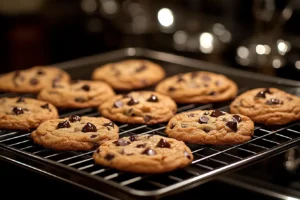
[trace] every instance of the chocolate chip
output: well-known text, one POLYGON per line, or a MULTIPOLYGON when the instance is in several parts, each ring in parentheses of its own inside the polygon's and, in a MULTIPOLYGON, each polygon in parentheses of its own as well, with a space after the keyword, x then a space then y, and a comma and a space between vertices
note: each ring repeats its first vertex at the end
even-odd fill
POLYGON ((139 103, 139 101, 133 98, 129 98, 131 99, 127 102, 127 105, 131 106, 139 103))
POLYGON ((143 64, 144 65, 141 65, 138 69, 137 67, 136 72, 140 72, 145 70, 147 67, 147 66, 143 64))
POLYGON ((116 144, 116 146, 126 146, 130 144, 130 142, 126 140, 121 138, 122 139, 118 139, 118 140, 112 143, 116 144))
POLYGON ((292 99, 294 98, 288 97, 286 98, 290 101, 294 100, 292 99))
POLYGON ((234 118, 237 122, 241 122, 242 121, 240 116, 238 115, 233 115, 233 120, 234 118))
POLYGON ((185 124, 181 124, 182 129, 183 128, 186 128, 188 126, 185 124))
POLYGON ((49 104, 47 103, 43 105, 41 105, 41 108, 46 109, 48 109, 50 111, 52 110, 49 108, 49 104))
POLYGON ((66 121, 59 122, 57 126, 58 129, 63 128, 67 128, 71 127, 70 122, 69 124, 68 120, 64 120, 66 121))
POLYGON ((85 99, 81 97, 78 97, 74 99, 76 102, 83 103, 87 101, 85 99))
POLYGON ((161 138, 156 147, 165 148, 171 148, 171 146, 169 142, 162 138, 161 138))
POLYGON ((207 123, 209 120, 209 118, 205 116, 201 116, 198 122, 201 124, 207 124, 207 123))
POLYGON ((90 86, 88 85, 84 85, 80 88, 85 91, 90 91, 90 86))
POLYGON ((108 154, 104 157, 107 161, 111 161, 115 156, 112 154, 108 154))
POLYGON ((272 98, 267 101, 266 102, 267 105, 273 105, 282 104, 283 102, 278 99, 272 98))
POLYGON ((30 84, 33 85, 37 85, 39 83, 38 79, 34 78, 30 79, 30 84))
POLYGON ((12 111, 17 115, 25 113, 24 112, 24 110, 20 107, 14 107, 12 111))
POLYGON ((76 115, 72 115, 69 117, 69 121, 72 122, 76 122, 81 120, 81 117, 76 115))
POLYGON ((145 148, 146 146, 146 144, 140 144, 136 145, 136 148, 145 148))
POLYGON ((190 117, 194 117, 196 115, 193 113, 191 113, 186 116, 190 117))
POLYGON ((184 151, 184 156, 188 158, 189 159, 191 159, 191 156, 188 152, 184 151))
POLYGON ((149 102, 158 102, 158 100, 157 96, 153 95, 152 95, 146 100, 149 102))
POLYGON ((63 87, 59 85, 59 80, 55 80, 55 78, 52 82, 52 88, 56 88, 63 87))
POLYGON ((173 129, 176 125, 172 123, 170 126, 170 129, 173 129))
POLYGON ((179 76, 178 74, 177 82, 181 82, 186 81, 182 78, 184 77, 180 74, 179 76))
POLYGON ((206 128, 204 128, 203 131, 207 133, 211 131, 210 130, 206 128))
POLYGON ((266 93, 271 94, 270 90, 268 89, 270 88, 266 88, 266 89, 261 91, 256 94, 255 98, 266 98, 266 93))
POLYGON ((198 72, 193 72, 192 71, 191 76, 192 79, 198 76, 198 72))
POLYGON ((204 81, 210 81, 212 79, 207 75, 202 75, 201 79, 204 81))
POLYGON ((98 148, 96 151, 96 153, 100 153, 100 149, 98 148))
POLYGON ((26 100, 22 97, 21 97, 15 102, 18 103, 24 103, 25 101, 26 100))
POLYGON ((151 134, 147 136, 148 139, 154 136, 154 134, 151 134))
POLYGON ((105 123, 102 125, 108 127, 109 126, 113 128, 114 128, 114 123, 110 121, 111 122, 105 123))
MULTIPOLYGON (((59 86, 59 83, 63 75, 62 74, 58 74, 52 81, 52 87, 54 88, 61 87, 63 86, 59 86)), ((74 82, 73 80, 72 83, 74 82)))
POLYGON ((101 145, 99 143, 94 143, 93 145, 95 150, 97 148, 101 145))
POLYGON ((171 86, 168 88, 169 93, 170 92, 172 92, 176 90, 177 89, 171 86))
POLYGON ((123 102, 119 101, 114 102, 114 105, 112 105, 116 108, 121 108, 123 106, 123 102))
POLYGON ((213 96, 217 95, 215 94, 217 93, 213 91, 211 92, 207 95, 213 96))
POLYGON ((221 82, 220 81, 216 81, 215 84, 216 86, 220 86, 221 82))
POLYGON ((131 135, 129 138, 129 139, 131 142, 136 141, 137 141, 137 136, 135 135, 131 135))
POLYGON ((97 132, 97 130, 96 126, 89 122, 82 128, 82 132, 97 132))
POLYGON ((95 138, 99 135, 90 135, 90 138, 95 138))
POLYGON ((235 132, 237 131, 237 121, 228 121, 226 124, 227 128, 228 127, 235 132))
POLYGON ((225 115, 225 113, 221 111, 217 110, 214 110, 211 114, 210 116, 213 117, 218 117, 222 115, 225 115))
POLYGON ((144 118, 144 122, 148 122, 153 118, 149 115, 145 115, 144 118))
POLYGON ((209 113, 210 112, 206 111, 205 110, 204 115, 209 115, 209 113))
POLYGON ((156 154, 156 151, 152 149, 148 148, 147 148, 141 153, 144 154, 151 156, 156 154))
POLYGON ((46 73, 42 70, 38 70, 37 73, 37 75, 44 75, 46 73))

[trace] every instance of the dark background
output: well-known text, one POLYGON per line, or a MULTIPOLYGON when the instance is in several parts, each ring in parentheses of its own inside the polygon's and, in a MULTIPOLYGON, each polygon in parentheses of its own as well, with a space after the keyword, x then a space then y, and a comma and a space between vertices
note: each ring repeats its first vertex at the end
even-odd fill
MULTIPOLYGON (((257 20, 253 14, 259 8, 265 9, 265 1, 239 0, 226 1, 220 0, 98 0, 0 0, 0 47, 1 73, 19 69, 31 67, 35 65, 45 65, 73 59, 89 55, 96 54, 126 47, 143 47, 156 50, 169 52, 185 56, 239 68, 297 80, 300 80, 300 61, 298 65, 299 70, 295 64, 299 58, 299 44, 300 29, 297 22, 300 18, 298 7, 300 7, 296 1, 293 5, 294 9, 293 15, 281 29, 280 35, 274 37, 269 32, 278 22, 279 14, 289 1, 285 0, 274 0, 275 11, 269 21, 257 20), (238 63, 236 59, 237 48, 242 45, 251 37, 257 35, 256 26, 258 22, 263 22, 263 30, 259 31, 260 38, 258 44, 276 43, 280 38, 289 42, 291 49, 284 55, 278 55, 286 61, 278 69, 269 64, 253 64, 249 66, 244 66, 238 63), (199 48, 199 36, 204 32, 212 33, 213 27, 221 24, 230 35, 230 40, 226 42, 218 41, 212 53, 203 53, 199 48), (172 10, 174 18, 174 22, 171 27, 162 27, 157 18, 158 11, 163 8, 168 8, 172 10), (180 44, 176 43, 176 33, 184 39, 180 44), (254 2, 260 2, 258 7, 253 8, 254 2)), ((276 47, 270 52, 276 52, 276 47)))

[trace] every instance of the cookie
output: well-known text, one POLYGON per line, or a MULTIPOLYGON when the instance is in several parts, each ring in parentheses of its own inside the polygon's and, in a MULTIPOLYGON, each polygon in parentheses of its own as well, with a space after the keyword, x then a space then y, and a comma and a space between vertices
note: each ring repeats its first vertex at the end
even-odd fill
POLYGON ((0 76, 0 91, 10 92, 25 93, 36 93, 45 87, 49 87, 58 83, 59 82, 69 81, 70 77, 67 73, 62 70, 58 68, 52 67, 47 67, 38 66, 28 69, 11 72, 0 76))
POLYGON ((71 83, 61 83, 52 88, 46 88, 41 91, 38 96, 38 99, 44 100, 49 102, 60 108, 83 108, 94 107, 98 106, 108 99, 114 96, 115 94, 111 87, 105 83, 100 81, 76 81, 71 83))
POLYGON ((164 78, 165 73, 161 66, 152 62, 145 60, 129 59, 131 60, 126 60, 114 63, 110 63, 100 67, 94 70, 92 77, 95 80, 101 80, 106 82, 116 90, 130 90, 144 88, 155 84, 164 78))
POLYGON ((16 98, 9 98, 3 97, 5 98, 0 98, 0 105, 1 103, 0 112, 0 129, 12 129, 27 130, 31 128, 35 128, 39 126, 43 122, 47 120, 52 119, 58 118, 58 113, 56 108, 52 104, 42 101, 30 98, 14 97, 16 98))
POLYGON ((235 97, 237 93, 238 89, 237 85, 234 82, 223 75, 209 72, 199 71, 197 72, 192 72, 183 74, 179 74, 168 78, 164 80, 157 85, 156 90, 158 92, 169 96, 179 103, 208 103, 224 101, 229 100, 235 97))
POLYGON ((119 129, 114 123, 109 120, 105 118, 99 117, 82 117, 73 115, 68 118, 60 119, 49 120, 41 124, 35 131, 30 134, 35 143, 51 149, 70 151, 72 150, 76 151, 82 150, 84 151, 91 150, 97 147, 102 143, 108 140, 115 140, 119 138, 119 134, 118 133, 119 129))
POLYGON ((179 140, 191 143, 201 144, 220 145, 229 145, 243 143, 251 139, 254 132, 254 123, 248 117, 241 115, 234 115, 218 110, 196 110, 178 114, 171 119, 168 124, 165 131, 168 136, 179 140))
POLYGON ((124 137, 114 141, 109 141, 102 144, 93 155, 95 162, 101 165, 118 169, 118 170, 131 172, 138 173, 159 173, 171 171, 180 168, 182 168, 188 165, 192 162, 193 158, 191 151, 183 142, 173 139, 164 137, 157 135, 146 135, 133 135, 129 137, 124 137))
POLYGON ((141 124, 154 124, 167 121, 176 113, 177 107, 176 103, 169 97, 155 92, 149 91, 138 91, 136 92, 131 92, 125 95, 118 95, 108 100, 99 106, 99 110, 102 115, 112 120, 124 123, 141 124))
POLYGON ((244 93, 239 96, 231 103, 230 108, 230 113, 235 113, 242 114, 247 116, 255 122, 267 125, 283 125, 291 122, 300 119, 300 98, 296 96, 287 93, 281 90, 274 88, 257 88, 248 91, 244 93))

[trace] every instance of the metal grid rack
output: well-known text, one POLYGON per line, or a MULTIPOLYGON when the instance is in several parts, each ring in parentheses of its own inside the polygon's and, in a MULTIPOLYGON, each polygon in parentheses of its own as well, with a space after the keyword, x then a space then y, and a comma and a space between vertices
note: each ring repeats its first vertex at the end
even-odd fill
MULTIPOLYGON (((33 143, 30 137, 30 132, 26 131, 14 131, 0 130, 0 158, 4 159, 30 169, 68 182, 84 188, 91 191, 113 199, 119 198, 124 199, 158 198, 196 186, 215 177, 219 174, 247 165, 276 154, 295 145, 300 142, 300 123, 296 122, 285 126, 278 127, 256 126, 254 136, 251 140, 243 144, 232 146, 214 146, 187 144, 191 149, 194 156, 194 160, 191 165, 186 168, 163 174, 138 174, 123 172, 117 170, 96 165, 91 157, 94 151, 82 152, 68 151, 70 152, 62 152, 44 148, 33 143)), ((120 137, 136 134, 157 134, 165 136, 164 130, 167 123, 152 125, 143 125, 117 124, 120 129, 120 137)), ((224 111, 228 111, 228 102, 218 104, 210 104, 200 105, 194 104, 178 105, 178 112, 199 109, 219 109, 224 111)), ((88 116, 99 116, 98 112, 92 108, 60 111, 60 116, 65 117, 72 114, 88 116)), ((1 94, 1 96, 15 96, 15 94, 1 94)), ((247 90, 249 88, 241 88, 240 92, 247 90)), ((156 59, 148 55, 146 58, 151 59, 156 59)), ((190 70, 186 67, 185 71, 190 70)), ((81 61, 80 65, 85 62, 81 61)))

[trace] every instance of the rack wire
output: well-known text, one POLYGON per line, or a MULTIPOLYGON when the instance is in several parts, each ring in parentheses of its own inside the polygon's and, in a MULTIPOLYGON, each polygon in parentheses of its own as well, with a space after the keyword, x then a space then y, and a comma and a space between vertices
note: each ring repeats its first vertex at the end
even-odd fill
MULTIPOLYGON (((222 173, 231 171, 279 153, 295 145, 300 142, 300 122, 295 122, 285 126, 275 127, 269 127, 260 125, 256 125, 254 135, 252 139, 246 143, 232 146, 218 146, 187 144, 193 152, 194 159, 191 165, 185 168, 162 174, 139 174, 124 172, 95 164, 92 157, 93 151, 70 151, 66 152, 47 149, 33 143, 30 137, 30 131, 18 131, 0 130, 0 155, 5 154, 6 159, 12 162, 22 163, 32 169, 55 177, 99 194, 108 196, 113 199, 125 199, 158 198, 194 187, 213 178, 222 173)), ((151 125, 117 124, 120 129, 120 137, 128 136, 136 134, 155 134, 166 136, 164 132, 166 123, 151 125)), ((228 111, 228 102, 223 103, 199 105, 193 104, 178 105, 178 112, 201 109, 219 109, 224 111, 228 111)), ((97 110, 90 108, 77 110, 66 110, 60 112, 60 117, 65 117, 74 114, 82 116, 91 116, 95 117, 99 116, 97 110)), ((14 96, 17 94, 5 93, 0 96, 14 96)), ((243 92, 250 88, 241 88, 239 92, 243 92)))

